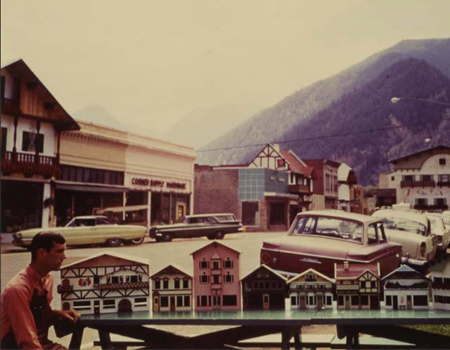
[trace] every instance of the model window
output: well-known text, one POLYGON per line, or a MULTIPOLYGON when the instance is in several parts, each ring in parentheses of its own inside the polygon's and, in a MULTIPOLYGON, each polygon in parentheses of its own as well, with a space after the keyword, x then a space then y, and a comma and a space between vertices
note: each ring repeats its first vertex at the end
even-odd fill
POLYGON ((209 276, 204 274, 200 276, 199 277, 200 283, 208 283, 209 281, 209 276))
POLYGON ((342 296, 338 296, 338 304, 339 306, 343 306, 344 304, 344 297, 342 296))
POLYGON ((191 300, 190 296, 184 296, 184 306, 186 307, 190 307, 190 300, 191 300))
POLYGON ((183 305, 183 297, 181 296, 177 296, 177 299, 176 304, 177 302, 177 307, 182 307, 183 305))
POLYGON ((428 298, 425 294, 424 296, 420 295, 415 295, 413 296, 414 300, 414 305, 417 306, 427 306, 428 304, 428 298))
POLYGON ((237 296, 235 295, 223 295, 223 306, 236 306, 237 304, 237 296))
POLYGON ((297 304, 297 300, 296 296, 291 296, 291 305, 296 306, 297 304))
POLYGON ((174 288, 176 289, 180 289, 180 279, 178 278, 177 277, 174 281, 174 288))
POLYGON ((200 269, 208 269, 209 265, 208 261, 202 260, 204 261, 200 261, 199 263, 200 269))
POLYGON ((206 295, 202 295, 201 297, 201 301, 200 306, 206 306, 210 305, 208 303, 208 299, 206 295))
POLYGON ((73 306, 74 309, 77 310, 87 310, 91 308, 91 301, 74 301, 73 306))
POLYGON ((224 268, 233 268, 234 265, 234 261, 232 260, 229 259, 231 258, 227 258, 227 260, 223 262, 224 266, 224 268))
POLYGON ((215 270, 219 270, 220 268, 220 261, 216 260, 212 261, 212 269, 215 270))
POLYGON ((361 303, 361 305, 368 306, 366 305, 370 305, 369 304, 368 296, 366 295, 362 295, 360 299, 361 303))
POLYGON ((163 289, 169 289, 169 281, 168 279, 164 279, 163 282, 163 289))
POLYGON ((147 304, 147 298, 136 298, 134 299, 135 305, 136 306, 146 306, 147 304))
POLYGON ((189 287, 189 281, 186 277, 184 280, 183 278, 183 289, 188 289, 189 287))
POLYGON ((450 182, 450 175, 445 174, 443 175, 439 175, 439 182, 443 182, 446 183, 450 182))
POLYGON ((446 165, 446 159, 444 158, 440 158, 439 161, 439 165, 446 165))
POLYGON ((327 296, 326 299, 326 304, 328 305, 332 305, 332 296, 327 296))
POLYGON ((161 296, 161 307, 168 307, 169 305, 169 298, 166 296, 161 296))
POLYGON ((139 282, 138 281, 138 276, 134 275, 130 276, 130 282, 135 283, 139 282))
POLYGON ((433 181, 433 176, 431 175, 422 175, 421 178, 422 181, 433 181))
POLYGON ((212 283, 214 284, 218 284, 222 283, 220 281, 220 275, 213 275, 213 277, 212 275, 213 279, 212 283))
POLYGON ((410 182, 414 181, 414 176, 412 175, 407 175, 403 176, 403 181, 407 181, 410 182))
POLYGON ((352 296, 351 299, 351 304, 354 305, 358 305, 359 303, 359 297, 357 296, 352 296))
POLYGON ((155 282, 155 289, 160 289, 161 287, 161 283, 160 279, 156 279, 155 282))
POLYGON ((115 223, 110 219, 106 217, 97 217, 96 220, 96 224, 99 225, 114 225, 115 223))
POLYGON ((43 153, 44 141, 44 135, 25 131, 23 131, 22 144, 22 151, 29 152, 36 152, 36 147, 38 152, 39 153, 43 153))
POLYGON ((112 276, 111 281, 114 285, 115 284, 119 283, 119 276, 112 276))

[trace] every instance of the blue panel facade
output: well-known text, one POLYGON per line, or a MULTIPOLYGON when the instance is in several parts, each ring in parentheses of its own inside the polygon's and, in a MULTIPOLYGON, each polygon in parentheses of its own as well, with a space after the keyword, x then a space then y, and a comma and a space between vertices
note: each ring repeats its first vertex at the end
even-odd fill
POLYGON ((288 193, 288 174, 285 172, 262 168, 247 169, 239 169, 239 185, 238 198, 240 201, 245 200, 260 200, 264 199, 264 192, 288 193))

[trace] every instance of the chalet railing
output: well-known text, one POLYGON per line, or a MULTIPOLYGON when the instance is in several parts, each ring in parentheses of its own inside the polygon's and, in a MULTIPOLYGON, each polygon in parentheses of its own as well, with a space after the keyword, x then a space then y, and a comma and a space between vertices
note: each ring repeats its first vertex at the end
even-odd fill
POLYGON ((56 158, 53 157, 17 152, 6 151, 1 153, 1 171, 3 175, 8 176, 15 173, 18 174, 22 174, 26 177, 30 177, 34 175, 42 176, 45 178, 49 178, 54 177, 58 178, 60 174, 60 170, 57 164, 56 158))
POLYGON ((149 282, 125 282, 121 283, 116 283, 98 284, 94 284, 94 289, 111 290, 123 289, 136 288, 149 288, 149 282))
POLYGON ((301 292, 332 292, 334 288, 330 287, 324 287, 319 285, 317 286, 297 286, 297 288, 291 288, 290 291, 292 292, 296 291, 301 292))
POLYGON ((8 151, 4 151, 6 152, 2 152, 2 161, 4 160, 13 162, 24 163, 35 163, 43 165, 56 165, 56 157, 46 156, 33 154, 17 152, 14 155, 14 152, 8 151))
POLYGON ((73 285, 58 285, 57 288, 57 293, 60 293, 58 294, 64 293, 73 292, 73 285))
POLYGON ((440 205, 426 205, 416 204, 414 207, 414 209, 421 210, 446 210, 448 209, 448 205, 444 204, 440 205))
POLYGON ((288 191, 291 193, 302 193, 306 194, 311 192, 310 191, 309 186, 305 185, 297 184, 295 185, 289 185, 288 187, 288 191))
POLYGON ((434 187, 436 186, 436 182, 434 181, 401 181, 401 188, 410 187, 434 187))
POLYGON ((1 112, 2 114, 17 115, 21 114, 19 102, 19 100, 12 99, 6 98, 2 98, 1 112))

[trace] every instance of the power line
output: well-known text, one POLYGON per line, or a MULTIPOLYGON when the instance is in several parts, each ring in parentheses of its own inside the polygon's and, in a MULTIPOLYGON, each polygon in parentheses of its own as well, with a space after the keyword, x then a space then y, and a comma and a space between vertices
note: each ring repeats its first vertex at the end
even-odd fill
MULTIPOLYGON (((275 141, 269 142, 280 144, 301 142, 306 141, 327 139, 330 138, 361 134, 375 132, 386 131, 408 127, 433 123, 440 121, 446 120, 450 120, 450 117, 444 117, 440 119, 435 121, 418 122, 416 123, 407 124, 399 126, 395 126, 380 128, 369 129, 337 134, 324 135, 298 139, 283 141, 275 141)), ((258 147, 265 146, 268 142, 263 143, 248 145, 233 146, 220 148, 210 149, 205 149, 195 150, 195 152, 208 152, 226 150, 237 149, 241 148, 258 147)))

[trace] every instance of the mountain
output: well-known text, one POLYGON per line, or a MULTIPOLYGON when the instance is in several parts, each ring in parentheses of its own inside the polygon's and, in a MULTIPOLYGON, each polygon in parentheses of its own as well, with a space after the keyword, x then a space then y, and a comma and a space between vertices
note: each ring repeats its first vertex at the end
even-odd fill
POLYGON ((98 105, 93 105, 91 104, 76 112, 71 115, 74 119, 86 122, 90 122, 117 129, 122 130, 127 127, 123 124, 102 107, 98 105))
POLYGON ((199 110, 195 110, 185 116, 171 128, 162 135, 163 138, 174 142, 191 146, 198 147, 206 144, 228 131, 241 121, 250 116, 261 108, 251 105, 227 104, 199 110))
MULTIPOLYGON (((388 49, 378 53, 332 77, 317 82, 292 94, 272 107, 263 110, 217 139, 198 150, 197 163, 213 165, 222 164, 238 164, 248 161, 262 146, 242 147, 248 145, 252 145, 284 140, 289 130, 297 130, 298 125, 309 120, 315 120, 316 115, 338 101, 342 97, 362 88, 367 84, 381 76, 385 71, 397 63, 409 58, 419 59, 438 69, 442 75, 450 77, 450 39, 432 39, 428 40, 406 40, 388 49), (222 150, 227 148, 241 146, 230 150, 222 150), (215 151, 205 151, 211 148, 215 151)), ((393 95, 388 98, 401 95, 401 91, 393 91, 393 95)), ((416 96, 427 96, 421 91, 416 91, 416 96)), ((320 157, 329 158, 329 154, 321 153, 320 157)), ((299 157, 305 157, 300 152, 299 157)))

